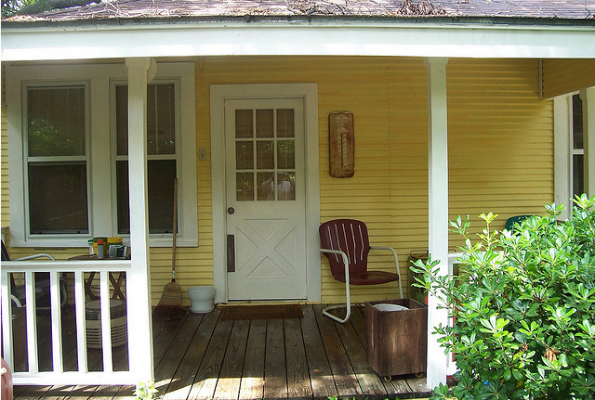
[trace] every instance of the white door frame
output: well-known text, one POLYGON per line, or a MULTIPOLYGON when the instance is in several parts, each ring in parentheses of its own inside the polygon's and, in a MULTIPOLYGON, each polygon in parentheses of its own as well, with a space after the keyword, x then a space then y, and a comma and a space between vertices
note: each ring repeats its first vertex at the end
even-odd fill
POLYGON ((318 114, 318 85, 313 83, 306 84, 254 84, 210 85, 211 149, 212 202, 213 230, 213 254, 214 284, 216 291, 215 302, 228 302, 226 258, 226 206, 224 110, 225 100, 232 99, 302 98, 304 102, 305 128, 306 227, 307 301, 312 302, 321 301, 321 261, 319 247, 318 228, 320 223, 318 114))

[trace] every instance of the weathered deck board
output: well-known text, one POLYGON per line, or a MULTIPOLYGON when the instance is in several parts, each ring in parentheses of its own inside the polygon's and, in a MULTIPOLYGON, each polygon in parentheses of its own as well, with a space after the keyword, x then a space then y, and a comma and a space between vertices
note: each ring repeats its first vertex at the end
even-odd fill
POLYGON ((255 320, 251 322, 246 349, 244 367, 239 397, 240 400, 247 399, 258 399, 263 397, 264 389, 264 371, 265 361, 266 339, 266 320, 255 320))
MULTIPOLYGON (((220 309, 207 314, 190 314, 184 319, 165 323, 156 321, 153 330, 154 346, 155 381, 160 394, 166 400, 193 399, 240 400, 249 399, 323 399, 334 397, 354 399, 427 397, 430 393, 425 384, 425 377, 403 376, 388 382, 376 374, 366 361, 365 316, 361 307, 354 307, 350 321, 344 324, 337 323, 322 315, 323 305, 303 305, 304 315, 303 319, 223 321, 219 319, 220 309)), ((15 388, 15 399, 70 400, 86 399, 101 400, 124 400, 133 399, 134 386, 27 386, 15 388)), ((65 329, 64 334, 65 369, 74 369, 76 365, 76 338, 65 329)), ((125 345, 114 349, 114 368, 128 365, 125 345)), ((96 356, 89 366, 95 370, 102 368, 100 350, 92 350, 96 356)))
POLYGON ((303 338, 299 319, 284 319, 285 339, 285 343, 287 366, 288 397, 294 399, 312 398, 312 390, 309 370, 305 354, 303 338))

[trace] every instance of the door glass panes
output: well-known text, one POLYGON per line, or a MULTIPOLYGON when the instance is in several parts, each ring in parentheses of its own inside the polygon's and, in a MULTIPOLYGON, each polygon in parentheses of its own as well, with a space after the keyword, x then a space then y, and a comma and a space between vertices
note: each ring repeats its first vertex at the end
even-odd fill
POLYGON ((236 173, 236 197, 237 201, 254 201, 254 177, 252 172, 248 173, 236 173))
POLYGON ((261 201, 271 200, 275 200, 275 184, 274 173, 268 172, 257 172, 258 194, 258 200, 261 201))
POLYGON ((274 127, 273 110, 267 110, 256 110, 256 129, 258 138, 272 138, 274 135, 274 127))
POLYGON ((275 141, 257 141, 257 169, 274 169, 275 165, 274 151, 275 145, 275 141))
POLYGON ((278 200, 295 200, 295 174, 291 172, 282 171, 277 173, 277 196, 278 200))
POLYGON ((253 138, 253 110, 235 110, 235 122, 236 138, 253 138))
POLYGON ((278 168, 283 169, 295 169, 295 141, 291 140, 281 140, 277 142, 277 158, 278 168))
POLYGON ((295 200, 295 140, 289 139, 295 136, 294 109, 256 109, 254 110, 236 110, 235 114, 236 162, 236 201, 262 201, 295 200))
POLYGON ((277 112, 277 136, 281 138, 291 138, 295 136, 294 129, 294 109, 278 109, 277 112))
POLYGON ((253 169, 254 165, 253 142, 251 141, 237 141, 236 144, 236 167, 238 170, 253 169))

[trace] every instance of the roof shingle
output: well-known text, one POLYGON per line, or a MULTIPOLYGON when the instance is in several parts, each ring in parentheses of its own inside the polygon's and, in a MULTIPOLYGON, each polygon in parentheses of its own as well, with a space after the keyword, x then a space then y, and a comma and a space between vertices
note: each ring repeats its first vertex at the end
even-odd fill
POLYGON ((595 18, 595 0, 556 0, 552 1, 536 0, 240 0, 117 0, 102 3, 51 11, 36 15, 15 17, 12 21, 74 21, 100 19, 120 19, 153 18, 163 19, 267 16, 280 17, 308 16, 345 17, 385 17, 389 18, 446 16, 447 17, 474 17, 497 18, 505 17, 531 19, 539 18, 584 20, 595 18))

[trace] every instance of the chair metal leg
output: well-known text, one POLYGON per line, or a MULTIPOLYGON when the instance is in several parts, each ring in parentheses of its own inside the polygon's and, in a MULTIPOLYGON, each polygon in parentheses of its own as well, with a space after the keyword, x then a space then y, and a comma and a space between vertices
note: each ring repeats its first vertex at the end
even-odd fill
POLYGON ((323 315, 324 315, 340 323, 344 323, 348 321, 350 317, 351 313, 351 305, 349 302, 345 305, 336 305, 327 307, 322 311, 323 315), (330 313, 329 311, 331 310, 338 309, 342 309, 345 308, 346 310, 346 314, 344 318, 342 319, 339 317, 330 313))

